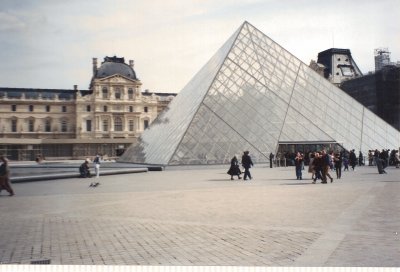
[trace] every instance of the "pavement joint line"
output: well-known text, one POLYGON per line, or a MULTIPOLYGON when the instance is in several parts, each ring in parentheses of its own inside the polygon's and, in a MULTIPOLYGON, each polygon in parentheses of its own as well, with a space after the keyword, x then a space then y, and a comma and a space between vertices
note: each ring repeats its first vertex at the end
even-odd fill
POLYGON ((321 235, 303 255, 296 260, 296 265, 301 266, 324 266, 325 262, 327 262, 329 258, 339 245, 349 233, 353 233, 352 228, 366 208, 372 203, 376 196, 372 194, 377 188, 385 186, 381 184, 375 184, 366 195, 362 195, 341 213, 335 221, 330 224, 328 229, 321 235), (317 254, 319 258, 314 258, 317 254))

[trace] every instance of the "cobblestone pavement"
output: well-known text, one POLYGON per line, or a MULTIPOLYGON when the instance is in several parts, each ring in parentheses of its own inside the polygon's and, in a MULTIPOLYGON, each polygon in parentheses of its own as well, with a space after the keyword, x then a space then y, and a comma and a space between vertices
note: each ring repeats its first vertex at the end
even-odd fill
POLYGON ((257 166, 251 170, 255 178, 250 181, 230 181, 225 169, 219 168, 168 169, 164 171, 100 177, 100 187, 94 188, 88 186, 93 179, 70 179, 12 184, 17 195, 9 198, 3 190, 0 199, 0 262, 4 264, 28 264, 32 261, 50 260, 51 264, 76 265, 205 265, 248 266, 345 266, 400 267, 400 186, 399 169, 389 168, 387 175, 378 175, 375 167, 359 167, 356 172, 345 172, 342 179, 329 184, 312 184, 310 179, 296 181, 293 168, 268 168, 257 166))

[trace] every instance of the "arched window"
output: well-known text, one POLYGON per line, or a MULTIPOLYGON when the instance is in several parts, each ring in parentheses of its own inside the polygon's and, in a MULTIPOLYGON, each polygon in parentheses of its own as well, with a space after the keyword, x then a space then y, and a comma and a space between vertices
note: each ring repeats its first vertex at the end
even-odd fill
POLYGON ((91 106, 89 105, 86 106, 86 111, 89 112, 91 111, 91 106))
POLYGON ((123 131, 123 129, 122 118, 118 117, 115 117, 114 122, 114 131, 123 131))
POLYGON ((108 99, 108 89, 105 87, 103 87, 102 90, 102 98, 104 99, 108 99))

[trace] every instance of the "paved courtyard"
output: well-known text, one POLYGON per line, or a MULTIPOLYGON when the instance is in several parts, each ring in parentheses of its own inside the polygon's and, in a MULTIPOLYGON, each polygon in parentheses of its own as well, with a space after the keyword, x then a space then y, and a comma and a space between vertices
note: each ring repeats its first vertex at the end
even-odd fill
POLYGON ((230 181, 225 168, 170 168, 165 171, 106 176, 100 177, 101 186, 94 188, 89 187, 90 179, 66 179, 12 184, 17 195, 9 198, 3 190, 0 199, 0 262, 4 264, 29 264, 33 261, 50 260, 52 264, 75 265, 170 265, 279 266, 345 266, 400 267, 400 169, 389 168, 386 175, 378 175, 375 167, 358 167, 355 172, 344 172, 342 179, 328 184, 311 184, 308 173, 303 173, 307 179, 300 181, 296 180, 293 168, 269 168, 257 165, 252 171, 254 179, 250 181, 230 181))

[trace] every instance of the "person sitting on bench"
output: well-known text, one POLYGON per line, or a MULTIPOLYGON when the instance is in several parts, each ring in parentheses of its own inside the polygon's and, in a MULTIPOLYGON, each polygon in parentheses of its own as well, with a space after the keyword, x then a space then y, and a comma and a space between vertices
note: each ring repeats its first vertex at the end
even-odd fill
POLYGON ((80 173, 80 177, 82 178, 89 178, 91 177, 89 165, 89 161, 87 158, 84 163, 83 162, 79 168, 80 173))

